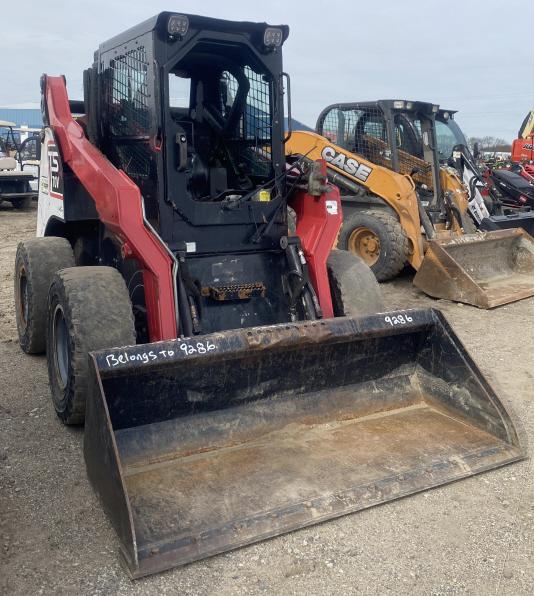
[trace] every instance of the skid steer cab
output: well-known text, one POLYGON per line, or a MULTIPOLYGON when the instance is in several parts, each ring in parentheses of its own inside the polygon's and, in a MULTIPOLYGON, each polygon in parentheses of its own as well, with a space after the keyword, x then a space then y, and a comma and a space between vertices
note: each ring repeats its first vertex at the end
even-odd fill
POLYGON ((133 577, 145 575, 379 503, 522 458, 524 453, 508 414, 438 313, 421 311, 383 313, 379 287, 369 267, 349 252, 333 250, 342 219, 339 191, 327 182, 325 162, 285 161, 284 108, 289 79, 282 69, 282 50, 289 28, 261 23, 242 23, 164 12, 101 45, 84 77, 84 101, 69 103, 64 77, 42 76, 44 129, 37 239, 19 244, 15 266, 16 312, 20 343, 26 353, 46 352, 52 399, 58 416, 65 424, 85 424, 84 451, 88 474, 120 538, 124 559, 133 577))

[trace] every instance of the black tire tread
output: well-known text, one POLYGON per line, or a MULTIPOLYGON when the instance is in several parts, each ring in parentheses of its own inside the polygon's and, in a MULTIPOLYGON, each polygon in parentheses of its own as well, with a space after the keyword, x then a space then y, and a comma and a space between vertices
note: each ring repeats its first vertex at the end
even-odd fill
POLYGON ((27 197, 22 199, 12 201, 12 205, 14 209, 19 210, 29 210, 32 205, 32 199, 31 197, 27 197))
POLYGON ((374 218, 383 229, 388 239, 387 258, 380 256, 378 260, 371 268, 378 281, 387 281, 396 277, 404 267, 407 261, 409 254, 409 243, 406 235, 398 219, 393 215, 382 209, 362 209, 354 212, 346 217, 343 224, 338 244, 341 249, 348 250, 348 240, 351 233, 356 228, 370 223, 369 218, 374 218))
POLYGON ((333 302, 335 316, 357 316, 377 313, 385 310, 380 286, 374 274, 361 258, 347 251, 332 249, 328 259, 327 266, 333 302))
MULTIPOLYGON (((64 299, 64 311, 71 343, 71 350, 69 368, 69 381, 66 392, 68 396, 63 401, 63 407, 59 407, 55 399, 56 413, 66 425, 83 424, 85 416, 85 407, 89 386, 89 364, 88 353, 97 350, 135 344, 135 332, 133 312, 127 289, 121 274, 115 268, 100 266, 66 268, 55 275, 50 294, 57 291, 64 299)), ((48 361, 50 381, 52 391, 58 390, 52 379, 53 358, 49 356, 48 361)), ((47 345, 51 340, 49 331, 47 335, 47 345)), ((53 314, 49 311, 49 317, 53 314)))
POLYGON ((74 266, 74 257, 70 243, 63 237, 43 237, 31 239, 18 244, 16 256, 14 281, 16 318, 20 345, 23 351, 28 354, 38 354, 45 352, 46 337, 47 299, 49 288, 54 275, 60 269, 74 266), (18 270, 21 259, 24 265, 28 282, 29 301, 28 324, 24 327, 19 315, 19 308, 17 288, 18 280, 18 270))

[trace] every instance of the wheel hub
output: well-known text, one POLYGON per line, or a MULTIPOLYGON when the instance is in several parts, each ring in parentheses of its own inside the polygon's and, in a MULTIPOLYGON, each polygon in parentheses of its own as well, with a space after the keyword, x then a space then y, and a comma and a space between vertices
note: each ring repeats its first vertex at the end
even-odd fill
POLYGON ((361 258, 370 266, 374 265, 378 260, 380 256, 380 240, 374 231, 369 228, 363 227, 354 230, 349 237, 348 246, 350 251, 361 258))

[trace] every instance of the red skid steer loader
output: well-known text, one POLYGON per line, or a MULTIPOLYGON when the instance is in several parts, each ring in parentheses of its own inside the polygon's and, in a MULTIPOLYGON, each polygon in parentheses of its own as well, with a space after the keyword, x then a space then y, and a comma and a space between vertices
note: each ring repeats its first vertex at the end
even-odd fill
POLYGON ((135 578, 419 491, 524 458, 524 451, 509 415, 441 315, 432 309, 384 313, 375 277, 355 255, 331 249, 342 222, 338 189, 327 184, 324 164, 286 163, 284 152, 284 86, 290 90, 280 54, 289 28, 261 23, 242 23, 164 12, 101 45, 84 77, 84 102, 69 102, 63 77, 42 76, 44 122, 37 238, 19 245, 15 268, 15 291, 20 344, 27 353, 46 352, 52 398, 58 416, 65 424, 85 424, 84 452, 88 475, 119 536, 126 566, 135 578), (289 233, 288 205, 296 215, 296 233, 289 233))

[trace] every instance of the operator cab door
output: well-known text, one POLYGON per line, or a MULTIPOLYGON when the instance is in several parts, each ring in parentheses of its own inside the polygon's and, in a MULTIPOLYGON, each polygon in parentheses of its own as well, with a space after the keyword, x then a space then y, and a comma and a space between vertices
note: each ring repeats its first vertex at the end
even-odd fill
POLYGON ((229 45, 214 45, 210 42, 201 42, 181 58, 171 60, 163 66, 162 90, 164 137, 163 155, 165 190, 161 203, 168 212, 161 220, 162 236, 172 247, 184 241, 201 253, 209 252, 278 249, 280 235, 287 235, 286 211, 277 208, 285 193, 285 159, 282 142, 283 104, 277 97, 280 73, 271 73, 247 46, 229 45), (250 237, 275 215, 275 223, 260 244, 251 243, 250 237))

